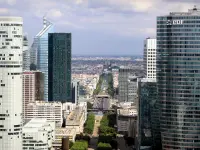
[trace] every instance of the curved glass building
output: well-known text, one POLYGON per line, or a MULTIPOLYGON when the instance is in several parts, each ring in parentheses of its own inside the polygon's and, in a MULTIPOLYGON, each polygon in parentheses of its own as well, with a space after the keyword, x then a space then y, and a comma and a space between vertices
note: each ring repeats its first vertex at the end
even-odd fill
POLYGON ((44 100, 47 101, 48 101, 48 34, 54 32, 54 25, 50 22, 44 17, 43 20, 43 29, 38 33, 34 39, 33 43, 31 47, 31 66, 34 65, 36 66, 36 70, 37 69, 44 73, 44 100))
POLYGON ((160 106, 161 112, 160 120, 162 147, 163 150, 200 150, 200 10, 195 8, 185 12, 173 12, 165 16, 161 16, 157 17, 157 70, 158 92, 160 102, 160 106))

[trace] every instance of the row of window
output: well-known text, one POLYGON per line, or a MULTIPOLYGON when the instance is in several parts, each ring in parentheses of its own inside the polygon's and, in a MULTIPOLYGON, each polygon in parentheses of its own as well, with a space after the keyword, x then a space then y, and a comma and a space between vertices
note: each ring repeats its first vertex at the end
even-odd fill
MULTIPOLYGON (((22 67, 22 65, 0 65, 0 68, 18 68, 22 67)), ((9 75, 9 74, 8 73, 8 75, 9 75)))
POLYGON ((181 15, 177 16, 166 16, 157 17, 157 20, 169 20, 169 17, 172 19, 178 20, 179 19, 200 19, 200 16, 188 16, 186 13, 185 15, 183 14, 185 16, 179 16, 181 15))
POLYGON ((5 24, 1 24, 1 26, 22 26, 22 24, 14 24, 10 23, 12 24, 7 23, 5 24))
MULTIPOLYGON (((199 28, 200 28, 200 25, 199 24, 195 25, 196 24, 184 24, 180 25, 179 23, 179 25, 177 24, 171 27, 176 28, 196 28, 194 27, 199 28)), ((163 28, 161 29, 165 28, 168 29, 169 27, 169 25, 165 24, 161 24, 163 25, 157 25, 157 29, 159 28, 163 28)))
POLYGON ((168 37, 171 36, 179 36, 177 37, 186 36, 200 36, 200 33, 175 33, 163 32, 159 32, 161 33, 157 32, 157 38, 158 42, 160 39, 159 38, 164 36, 168 37))

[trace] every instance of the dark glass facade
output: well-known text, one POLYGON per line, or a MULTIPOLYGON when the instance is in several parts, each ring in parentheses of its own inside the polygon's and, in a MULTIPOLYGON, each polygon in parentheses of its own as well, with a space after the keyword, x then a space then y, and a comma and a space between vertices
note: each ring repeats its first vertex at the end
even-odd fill
POLYGON ((48 101, 58 101, 65 102, 70 101, 71 97, 71 33, 49 33, 48 40, 48 89, 48 101))
POLYGON ((179 13, 171 13, 167 16, 163 16, 157 17, 157 71, 158 93, 159 98, 160 102, 160 106, 161 114, 160 123, 162 142, 162 150, 200 150, 200 11, 195 8, 187 12, 179 13))
POLYGON ((138 99, 139 97, 138 106, 138 117, 138 147, 147 146, 149 146, 149 149, 157 150, 161 150, 161 139, 160 130, 159 117, 160 117, 158 96, 157 89, 157 84, 155 79, 147 79, 143 78, 145 79, 138 79, 138 99))

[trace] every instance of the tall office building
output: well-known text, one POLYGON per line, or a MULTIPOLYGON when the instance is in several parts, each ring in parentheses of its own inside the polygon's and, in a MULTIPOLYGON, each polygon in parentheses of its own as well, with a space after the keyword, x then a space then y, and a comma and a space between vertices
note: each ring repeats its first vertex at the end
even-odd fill
POLYGON ((16 149, 21 150, 22 148, 22 132, 21 134, 22 128, 22 62, 23 40, 23 21, 21 17, 0 17, 0 61, 0 80, 1 84, 0 97, 0 150, 12 150, 16 149))
POLYGON ((47 101, 48 99, 48 34, 54 32, 54 27, 52 23, 50 22, 44 17, 43 20, 43 29, 38 33, 34 39, 34 41, 31 47, 31 64, 30 66, 31 70, 39 70, 44 73, 44 100, 47 101))
POLYGON ((23 71, 25 71, 26 69, 26 71, 30 70, 30 50, 29 49, 27 36, 24 36, 23 39, 23 71))
POLYGON ((48 44, 49 42, 48 54, 49 52, 48 59, 48 86, 48 100, 51 101, 57 101, 66 102, 70 100, 71 100, 71 33, 50 33, 49 35, 49 39, 48 44))
POLYGON ((138 140, 137 146, 138 148, 142 148, 143 147, 148 146, 154 150, 162 150, 161 143, 160 125, 159 122, 160 112, 159 105, 156 79, 142 78, 143 79, 138 79, 138 106, 137 104, 138 112, 138 135, 137 142, 138 140))
POLYGON ((156 46, 157 42, 156 44, 156 39, 151 38, 147 38, 144 42, 144 67, 147 79, 148 78, 156 78, 156 46))
POLYGON ((142 76, 142 71, 140 69, 136 68, 120 67, 119 72, 118 80, 119 84, 119 101, 122 102, 128 102, 133 100, 133 96, 130 95, 132 95, 134 91, 131 92, 129 89, 133 89, 136 84, 138 83, 136 82, 135 78, 138 78, 142 76), (134 84, 135 82, 135 85, 134 84))
POLYGON ((26 118, 27 111, 27 107, 29 103, 32 103, 36 101, 43 101, 44 99, 44 74, 42 72, 38 71, 25 71, 27 72, 23 72, 23 118, 26 118))
POLYGON ((187 12, 171 12, 169 15, 157 17, 157 68, 158 92, 159 98, 161 105, 161 116, 160 120, 161 126, 162 144, 163 150, 173 150, 177 149, 182 150, 200 150, 200 81, 200 10, 196 8, 190 10, 187 12))

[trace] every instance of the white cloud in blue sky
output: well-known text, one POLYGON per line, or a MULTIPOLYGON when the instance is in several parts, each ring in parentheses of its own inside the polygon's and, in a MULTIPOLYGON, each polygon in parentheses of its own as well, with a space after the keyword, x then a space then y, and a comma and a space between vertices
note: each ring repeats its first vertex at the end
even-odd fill
POLYGON ((31 42, 33 38, 42 27, 42 17, 46 14, 48 19, 55 24, 55 28, 57 32, 71 32, 72 34, 73 47, 72 48, 73 54, 100 54, 104 55, 108 54, 123 55, 129 54, 134 55, 143 53, 143 40, 147 37, 151 36, 155 37, 156 31, 156 16, 167 14, 173 11, 187 11, 187 9, 200 4, 199 0, 0 0, 0 15, 16 16, 22 16, 24 19, 24 32, 28 33, 29 39, 31 42))

